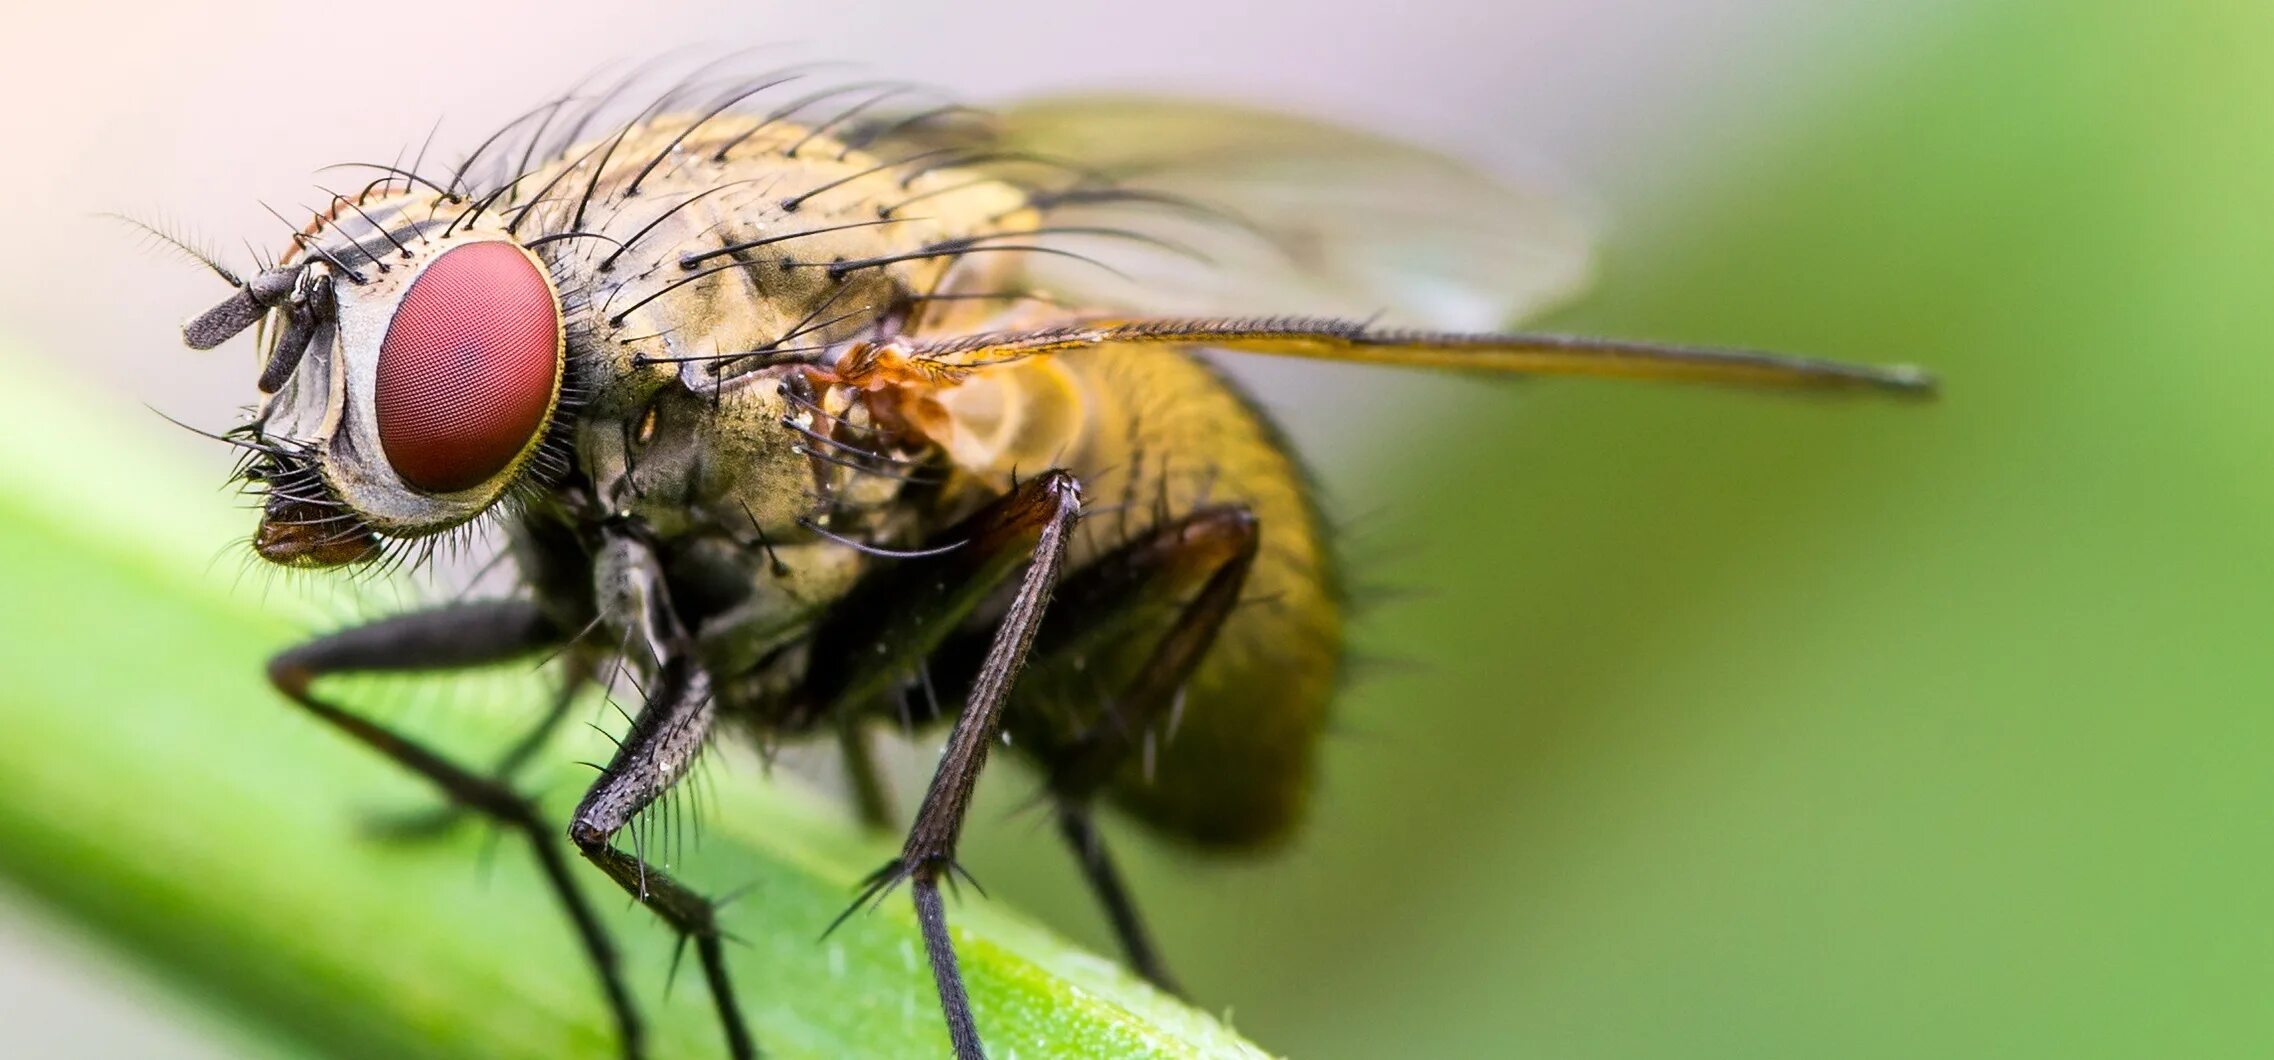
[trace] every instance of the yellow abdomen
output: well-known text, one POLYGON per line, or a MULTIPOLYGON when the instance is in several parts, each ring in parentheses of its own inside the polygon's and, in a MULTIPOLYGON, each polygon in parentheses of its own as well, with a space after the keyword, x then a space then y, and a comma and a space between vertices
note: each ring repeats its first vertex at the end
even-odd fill
MULTIPOLYGON (((969 471, 1030 474, 1052 466, 1070 469, 1084 482, 1084 516, 1067 566, 1071 572, 1148 530, 1209 504, 1241 503, 1257 517, 1260 546, 1240 600, 1190 682, 1173 724, 1154 726, 1148 751, 1135 755, 1109 788, 1120 806, 1166 834, 1205 846, 1254 848, 1288 836, 1309 796, 1317 745, 1341 669, 1342 615, 1333 560, 1304 473, 1266 418, 1227 380, 1193 355, 1163 347, 1107 346, 980 373, 950 400, 966 433, 958 461, 969 471)), ((1029 712, 1086 713, 1104 708, 1110 687, 1083 688, 1081 675, 1030 674, 1016 694, 1029 712)), ((1095 673, 1109 673, 1140 656, 1150 637, 1138 636, 1121 660, 1092 660, 1095 673)), ((1174 611, 1160 610, 1146 621, 1173 622, 1174 611)))

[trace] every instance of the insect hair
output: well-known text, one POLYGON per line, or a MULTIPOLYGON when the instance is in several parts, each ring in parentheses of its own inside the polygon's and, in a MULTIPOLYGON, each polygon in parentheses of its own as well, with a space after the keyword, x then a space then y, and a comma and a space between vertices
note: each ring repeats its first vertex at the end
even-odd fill
POLYGON ((353 284, 360 286, 369 282, 369 278, 339 259, 273 207, 264 202, 259 205, 286 226, 297 251, 314 255, 332 266, 353 284))
POLYGON ((862 150, 879 140, 914 131, 920 126, 951 117, 961 116, 992 120, 992 113, 982 108, 960 103, 951 102, 904 116, 898 116, 855 126, 841 141, 843 148, 838 157, 840 162, 854 150, 862 150))
MULTIPOLYGON (((358 168, 376 170, 385 175, 381 178, 383 182, 390 183, 396 178, 403 179, 406 191, 422 185, 435 193, 439 200, 454 203, 463 201, 463 193, 436 183, 413 168, 403 168, 395 165, 367 162, 342 162, 319 167, 319 172, 348 168, 358 168)), ((368 185, 365 190, 366 196, 373 188, 368 185)))
MULTIPOLYGON (((591 403, 594 374, 624 363, 619 352, 603 356, 601 329, 621 327, 634 312, 714 276, 741 273, 760 286, 759 269, 822 269, 834 286, 769 341, 724 352, 663 356, 633 345, 631 365, 680 364, 687 385, 714 389, 768 368, 813 363, 860 331, 913 325, 923 306, 1052 299, 1015 282, 986 290, 958 289, 956 263, 971 255, 1051 256, 1084 262, 1127 280, 1111 263, 1060 244, 1063 239, 1122 240, 1205 262, 1201 252, 1133 224, 1019 222, 1019 227, 949 237, 858 257, 796 256, 796 242, 843 231, 925 222, 906 213, 916 204, 997 180, 1009 185, 1021 204, 988 219, 1000 223, 1019 210, 1125 206, 1223 219, 1207 206, 1163 192, 1118 186, 1107 174, 1058 158, 999 145, 985 111, 953 101, 907 100, 919 89, 899 81, 853 79, 778 98, 785 87, 814 77, 812 65, 721 78, 718 59, 671 78, 658 75, 668 56, 634 67, 592 92, 593 75, 493 129, 446 174, 423 171, 440 123, 389 163, 344 162, 332 167, 370 170, 377 178, 354 193, 335 193, 307 227, 292 226, 293 255, 324 262, 349 283, 368 283, 363 268, 388 269, 387 248, 408 256, 412 241, 449 236, 489 216, 546 262, 558 285, 570 348, 554 413, 497 503, 464 527, 407 543, 383 537, 385 554, 369 567, 382 573, 424 566, 494 520, 509 519, 575 473, 568 426, 591 403), (729 190, 753 188, 784 215, 878 173, 908 192, 877 207, 875 218, 757 234, 720 223, 682 249, 648 246, 672 219, 729 190), (765 157, 795 158, 825 144, 845 170, 773 200, 780 173, 702 183, 662 204, 626 238, 592 216, 633 199, 703 158, 720 163, 770 130, 778 135, 761 143, 765 157), (854 273, 917 262, 940 262, 916 290, 875 299, 872 285, 845 283, 854 273), (636 249, 654 250, 650 260, 676 261, 682 274, 609 283, 597 279, 636 249), (919 185, 925 175, 961 167, 973 174, 919 185), (416 220, 398 187, 403 196, 432 195, 416 220), (871 305, 840 305, 855 294, 871 305)), ((824 507, 845 473, 923 482, 931 477, 873 425, 846 422, 792 396, 813 414, 799 449, 814 465, 824 507)), ((292 501, 336 507, 305 453, 242 451, 249 481, 292 501)), ((152 228, 153 234, 236 285, 239 277, 187 242, 152 228)))
POLYGON ((844 84, 821 90, 792 101, 763 116, 752 126, 724 142, 710 155, 712 162, 722 162, 738 147, 758 133, 795 114, 807 106, 833 97, 868 88, 907 89, 911 87, 901 83, 869 81, 844 84))
POLYGON ((220 264, 215 256, 198 243, 166 222, 147 222, 125 214, 106 211, 97 215, 132 227, 145 236, 150 245, 166 249, 187 260, 202 266, 233 287, 243 287, 246 283, 237 273, 220 264))
POLYGON ((709 122, 759 93, 804 76, 794 74, 739 89, 728 96, 725 100, 681 130, 636 173, 623 192, 626 197, 636 194, 641 184, 661 163, 667 159, 692 135, 709 122))
POLYGON ((597 269, 604 272, 610 270, 622 253, 680 211, 713 194, 730 188, 757 183, 757 177, 743 180, 719 183, 689 195, 677 204, 664 211, 629 237, 619 248, 598 263, 597 269))
POLYGON ((832 279, 842 279, 850 273, 902 263, 940 259, 959 259, 967 255, 982 253, 1025 253, 1061 257, 1090 264, 1126 280, 1130 278, 1127 274, 1096 258, 1066 249, 1030 244, 998 244, 983 241, 983 237, 968 237, 940 241, 908 252, 841 261, 783 261, 782 268, 825 268, 832 279))
POLYGON ((927 157, 952 152, 956 148, 936 148, 891 161, 881 162, 873 166, 831 180, 785 199, 778 204, 784 212, 795 212, 807 201, 816 196, 874 174, 887 171, 922 160, 927 157))
MULTIPOLYGON (((390 243, 395 246, 400 255, 407 259, 414 253, 383 225, 362 208, 360 204, 333 190, 319 186, 319 188, 332 196, 334 205, 344 205, 354 212, 390 243)), ((354 240, 351 236, 351 241, 355 242, 358 248, 363 249, 360 240, 354 240)), ((420 238, 424 241, 423 233, 418 233, 420 238)))

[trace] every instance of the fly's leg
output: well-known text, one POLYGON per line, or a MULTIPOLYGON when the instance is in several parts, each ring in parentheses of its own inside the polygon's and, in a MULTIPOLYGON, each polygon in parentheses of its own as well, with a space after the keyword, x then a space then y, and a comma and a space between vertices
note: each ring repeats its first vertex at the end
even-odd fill
MULTIPOLYGON (((500 783, 510 783, 512 776, 548 742, 567 716, 576 696, 588 679, 583 673, 572 671, 565 679, 544 714, 497 759, 487 774, 500 783)), ((403 841, 418 841, 438 837, 460 822, 469 811, 462 804, 447 802, 431 809, 384 817, 374 822, 374 830, 383 837, 403 841)))
POLYGON ((1141 751, 1146 734, 1169 722, 1180 695, 1236 605, 1261 541, 1255 517, 1242 505, 1204 507, 1156 529, 1094 561, 1068 579, 1062 598, 1072 619, 1057 626, 1037 650, 1037 662, 1078 655, 1096 635, 1128 635, 1118 618, 1142 612, 1166 598, 1183 600, 1147 658, 1083 733, 1051 753, 1049 785, 1060 802, 1085 802, 1095 797, 1129 759, 1141 751))
POLYGON ((693 660, 691 640, 672 610, 653 552, 638 537, 615 535, 602 559, 603 579, 613 591, 612 612, 634 619, 657 657, 648 697, 613 758, 574 811, 567 834, 584 856, 626 892, 694 944, 732 1058, 746 1060, 758 1055, 731 989, 714 904, 636 854, 616 849, 611 840, 685 775, 704 748, 716 713, 711 677, 693 660))
POLYGON ((499 781, 466 770, 417 743, 312 694, 314 681, 329 674, 442 670, 501 662, 559 642, 563 635, 531 605, 517 600, 456 605, 391 618, 318 638, 273 657, 267 674, 277 689, 306 711, 439 786, 454 804, 485 815, 527 837, 549 885, 568 914, 595 969, 620 1032, 624 1055, 634 1058, 643 1055, 644 1030, 623 981, 616 950, 570 875, 553 834, 541 821, 533 805, 499 781))
POLYGON ((1084 877, 1106 913, 1117 938, 1132 969, 1160 989, 1182 997, 1182 991, 1168 971, 1139 914, 1134 901, 1105 848, 1103 837, 1094 823, 1091 804, 1060 801, 1056 810, 1060 833, 1074 855, 1084 877))
POLYGON ((646 703, 614 759, 583 799, 572 818, 568 835, 584 856, 635 899, 659 916, 685 939, 693 942, 716 1006, 730 1054, 738 1060, 756 1057, 756 1050, 731 990, 714 904, 638 856, 615 848, 611 840, 643 810, 665 794, 693 763, 706 741, 715 712, 708 676, 683 655, 665 659, 646 703))
POLYGON ((891 804, 875 756, 865 708, 914 683, 928 683, 927 663, 976 610, 1028 562, 1050 511, 1049 493, 1057 480, 1046 477, 1028 482, 940 535, 917 555, 879 567, 863 579, 818 625, 801 695, 813 717, 825 718, 834 727, 859 816, 865 825, 881 829, 891 823, 891 804))
POLYGON ((845 712, 834 719, 847 782, 854 797, 856 810, 862 826, 880 832, 891 825, 891 798, 876 759, 873 736, 859 716, 845 712))
POLYGON ((1032 645, 1062 567, 1069 537, 1079 514, 1079 486, 1070 474, 1052 473, 1036 480, 1042 503, 1031 505, 1029 515, 1038 531, 1028 570, 1002 619, 898 859, 881 871, 880 883, 903 878, 909 883, 949 1030, 959 1060, 977 1060, 984 1056, 949 933, 938 882, 954 865, 954 855, 977 780, 1001 727, 1003 705, 1032 645))
POLYGON ((879 614, 890 616, 856 637, 846 623, 826 624, 816 639, 815 694, 833 709, 845 710, 905 679, 909 668, 919 666, 978 604, 1016 574, 1016 591, 998 624, 900 855, 868 879, 855 910, 904 882, 910 887, 946 1022, 958 1060, 974 1060, 984 1055, 949 932, 939 884, 951 872, 961 872, 954 859, 965 815, 989 751, 999 736, 1006 697, 1033 643, 1058 578, 1080 506, 1080 483, 1069 473, 1053 470, 1025 483, 949 532, 957 548, 893 566, 847 599, 855 603, 869 592, 899 594, 904 606, 883 611, 842 606, 834 613, 872 620, 879 614))
POLYGON ((1068 578, 1059 596, 1062 616, 1035 647, 1037 668, 1076 662, 1101 638, 1131 637, 1130 620, 1157 625, 1146 617, 1165 604, 1175 609, 1151 651, 1085 730, 1047 752, 1048 779, 1061 832, 1107 916, 1133 970, 1165 991, 1179 993, 1150 937, 1091 817, 1097 796, 1148 743, 1172 729, 1183 689, 1237 604, 1260 542, 1256 519, 1244 506, 1203 507, 1101 556, 1068 578))

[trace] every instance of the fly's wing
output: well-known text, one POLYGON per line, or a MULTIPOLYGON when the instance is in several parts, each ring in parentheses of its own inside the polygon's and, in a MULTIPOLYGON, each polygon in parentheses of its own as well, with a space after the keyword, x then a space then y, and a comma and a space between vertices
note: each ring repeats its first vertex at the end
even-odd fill
POLYGON ((1105 345, 1164 344, 1310 359, 1513 375, 1553 375, 1641 378, 1817 390, 1877 391, 1901 395, 1931 396, 1937 384, 1931 375, 1916 367, 1860 365, 1762 352, 1544 334, 1435 331, 1378 327, 1346 319, 1284 318, 1161 318, 1076 320, 1023 330, 975 334, 911 343, 906 355, 952 373, 966 373, 1042 355, 1063 355, 1105 345))
POLYGON ((1238 352, 1514 375, 1574 375, 1654 378, 1807 389, 1932 394, 1933 377, 1911 366, 1863 366, 1759 352, 1503 331, 1518 320, 1578 291, 1586 278, 1590 256, 1585 230, 1543 196, 1516 189, 1451 159, 1396 141, 1315 121, 1226 104, 1112 97, 1041 101, 1003 111, 962 147, 974 165, 1026 187, 1043 218, 1034 233, 1011 233, 1047 252, 1025 255, 1028 278, 1062 310, 1017 329, 910 343, 908 354, 953 376, 1042 355, 1072 355, 1098 345, 1158 343, 1238 352))
POLYGON ((1107 96, 1039 100, 1000 111, 995 118, 990 162, 1032 186, 1049 245, 1081 256, 1031 255, 1027 273, 1034 287, 1068 306, 1184 316, 1276 314, 1339 315, 1416 326, 1473 330, 1504 328, 1578 292, 1589 277, 1591 254, 1589 232, 1545 194, 1512 186, 1459 161, 1393 139, 1295 116, 1224 103, 1107 96))

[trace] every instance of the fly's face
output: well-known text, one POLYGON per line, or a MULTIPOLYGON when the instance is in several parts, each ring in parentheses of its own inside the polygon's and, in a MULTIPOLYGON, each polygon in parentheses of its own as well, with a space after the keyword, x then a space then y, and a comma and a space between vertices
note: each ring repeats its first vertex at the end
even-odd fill
POLYGON ((245 472, 269 492, 255 551, 274 563, 302 567, 336 566, 376 555, 382 538, 418 538, 465 524, 498 502, 537 454, 560 403, 565 364, 564 325, 560 297, 542 262, 504 232, 443 230, 408 220, 391 227, 359 215, 360 226, 334 223, 340 244, 305 242, 302 261, 262 273, 230 300, 184 327, 190 345, 210 347, 266 314, 262 406, 234 435, 254 455, 245 472))

